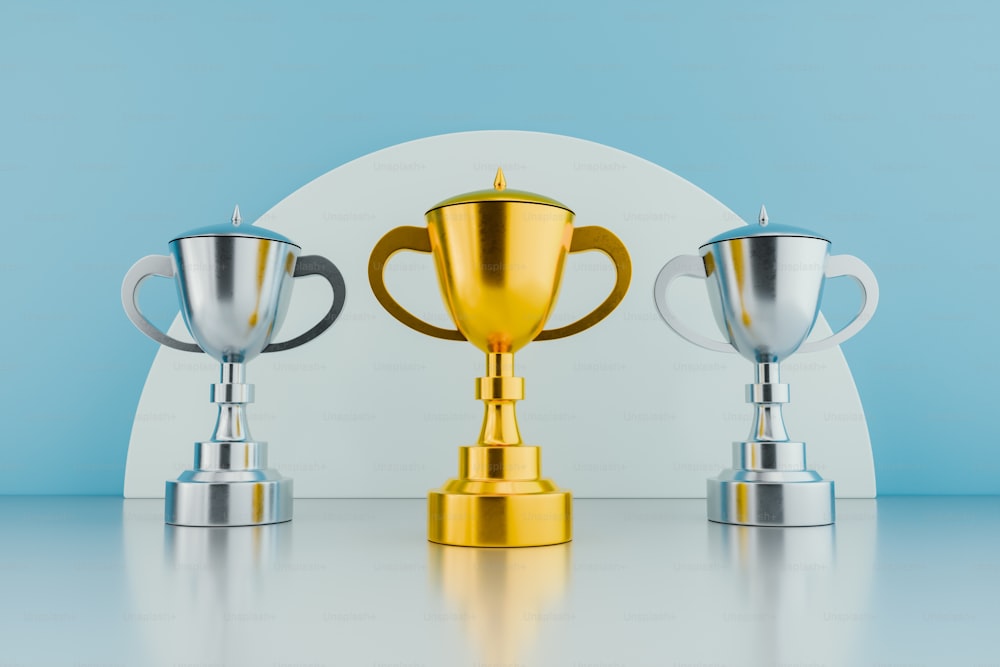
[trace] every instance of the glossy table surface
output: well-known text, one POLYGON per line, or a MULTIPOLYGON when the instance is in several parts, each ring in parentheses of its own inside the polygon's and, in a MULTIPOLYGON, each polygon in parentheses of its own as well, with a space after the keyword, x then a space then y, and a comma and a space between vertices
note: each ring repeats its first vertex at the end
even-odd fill
POLYGON ((574 541, 566 545, 529 549, 470 549, 427 544, 423 500, 297 500, 292 523, 260 528, 214 529, 168 527, 162 523, 162 501, 64 497, 1 498, 0 666, 210 666, 529 667, 669 667, 719 665, 815 666, 820 665, 1000 665, 1000 497, 911 497, 839 501, 836 527, 780 529, 730 527, 705 522, 704 500, 576 500, 574 541))

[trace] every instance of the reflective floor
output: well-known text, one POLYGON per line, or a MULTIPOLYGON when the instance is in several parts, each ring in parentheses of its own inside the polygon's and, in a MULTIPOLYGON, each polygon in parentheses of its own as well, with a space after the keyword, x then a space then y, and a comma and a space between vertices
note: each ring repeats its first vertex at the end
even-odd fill
POLYGON ((704 521, 704 500, 576 500, 575 542, 557 547, 500 550, 443 547, 425 542, 423 500, 298 500, 293 523, 263 528, 212 529, 168 527, 162 523, 162 501, 41 497, 0 499, 0 574, 0 665, 128 666, 407 667, 604 667, 740 665, 795 666, 1000 665, 1000 498, 897 498, 839 501, 837 527, 781 529, 727 527, 704 521))

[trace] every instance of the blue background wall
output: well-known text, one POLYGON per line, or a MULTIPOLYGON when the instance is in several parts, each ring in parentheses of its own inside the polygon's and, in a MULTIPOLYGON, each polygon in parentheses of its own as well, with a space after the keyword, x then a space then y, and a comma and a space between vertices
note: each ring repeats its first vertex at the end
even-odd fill
MULTIPOLYGON (((750 220, 765 201, 773 221, 812 227, 834 238, 834 250, 864 257, 880 278, 883 299, 876 320, 845 347, 870 423, 880 494, 1000 492, 1000 447, 993 412, 997 395, 991 339, 998 323, 996 186, 1000 173, 1000 52, 996 38, 1000 6, 990 2, 684 3, 633 2, 379 3, 103 3, 96 6, 35 1, 0 5, 0 213, 5 249, 0 264, 4 319, 0 332, 0 493, 120 494, 131 419, 156 346, 127 323, 118 296, 124 271, 141 255, 164 251, 171 234, 227 217, 235 200, 250 221, 309 180, 351 159, 386 146, 429 135, 472 129, 525 129, 572 135, 617 147, 656 162, 694 182, 750 220)), ((149 285, 144 305, 161 326, 177 313, 169 285, 149 285)), ((857 298, 847 286, 831 288, 824 311, 834 325, 849 317, 857 298)))

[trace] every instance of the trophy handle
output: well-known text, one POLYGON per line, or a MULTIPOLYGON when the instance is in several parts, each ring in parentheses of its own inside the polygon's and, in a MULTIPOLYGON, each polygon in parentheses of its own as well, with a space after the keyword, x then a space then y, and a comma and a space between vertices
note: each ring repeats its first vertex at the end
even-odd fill
POLYGON ((845 327, 826 338, 816 341, 803 343, 797 351, 807 353, 825 350, 841 343, 852 337, 868 324, 878 305, 879 295, 878 283, 872 270, 859 258, 849 255, 834 255, 827 259, 825 274, 826 278, 848 276, 854 279, 861 287, 864 293, 864 301, 859 312, 845 327))
POLYGON ((668 326, 676 333, 690 342, 703 348, 718 352, 730 353, 735 351, 731 344, 703 336, 682 322, 670 308, 666 298, 669 285, 678 277, 686 276, 705 279, 707 275, 703 258, 698 256, 690 255, 680 255, 667 262, 660 271, 654 285, 654 301, 661 317, 668 326))
POLYGON ((161 331, 144 316, 138 307, 138 292, 141 285, 148 277, 157 276, 168 278, 174 278, 174 270, 171 257, 164 255, 150 255, 140 259, 128 270, 123 282, 121 292, 123 307, 129 319, 139 330, 150 338, 159 343, 178 350, 190 352, 202 352, 201 348, 195 343, 186 343, 178 340, 161 331))
POLYGON ((466 341, 465 337, 460 331, 436 327, 418 318, 402 307, 389 293, 384 283, 384 269, 389 259, 398 252, 405 250, 426 253, 431 253, 430 238, 426 227, 402 226, 391 230, 380 239, 373 249, 369 260, 368 275, 371 288, 376 298, 386 311, 403 324, 423 334, 442 339, 449 340, 466 341))
POLYGON ((626 294, 631 281, 632 267, 628 251, 620 239, 609 230, 598 226, 574 228, 569 253, 597 250, 606 254, 613 262, 616 268, 616 284, 607 298, 593 311, 579 320, 563 327, 540 332, 533 340, 539 341, 556 339, 576 334, 593 326, 609 315, 619 304, 626 294))
POLYGON ((294 348, 302 345, 317 337, 328 329, 339 316, 345 303, 346 291, 345 281, 341 273, 331 261, 319 255, 308 255, 297 258, 293 278, 312 275, 318 275, 326 279, 332 288, 333 296, 333 301, 330 308, 324 317, 314 326, 299 336, 284 342, 270 344, 263 349, 262 353, 278 352, 294 348))

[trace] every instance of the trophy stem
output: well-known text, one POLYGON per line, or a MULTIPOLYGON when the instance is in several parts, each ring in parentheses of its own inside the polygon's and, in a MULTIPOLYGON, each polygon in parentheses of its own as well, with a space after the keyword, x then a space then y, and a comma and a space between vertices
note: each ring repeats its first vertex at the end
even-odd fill
POLYGON ((762 384, 775 384, 780 382, 780 367, 778 362, 760 362, 755 365, 755 382, 762 384))
POLYGON ((484 547, 518 547, 560 544, 570 540, 572 529, 571 511, 572 495, 541 476, 541 448, 522 444, 514 410, 515 401, 524 399, 524 379, 514 376, 513 352, 487 353, 486 375, 477 379, 476 397, 486 403, 482 432, 476 445, 459 447, 458 476, 428 494, 428 538, 433 542, 457 546, 484 547))
POLYGON ((522 441, 517 423, 515 411, 515 401, 523 399, 524 393, 524 378, 514 377, 514 360, 513 353, 488 353, 486 359, 486 377, 477 378, 476 399, 485 401, 485 413, 482 428, 477 444, 487 446, 521 445, 522 441))
POLYGON ((790 442, 783 422, 781 407, 790 400, 789 386, 779 382, 779 367, 777 361, 756 363, 755 383, 746 385, 746 400, 755 405, 755 417, 749 438, 745 441, 732 443, 732 467, 707 480, 708 520, 727 524, 761 526, 813 526, 834 523, 834 482, 822 478, 818 473, 807 468, 805 442, 790 442))
POLYGON ((244 442, 252 439, 247 422, 246 405, 254 401, 253 385, 245 383, 245 363, 222 362, 220 370, 220 382, 212 385, 211 400, 219 405, 217 421, 211 438, 211 442, 244 442))
POLYGON ((186 526, 238 526, 280 523, 292 519, 293 482, 268 466, 267 443, 253 440, 247 424, 246 405, 254 401, 254 386, 245 382, 245 363, 221 362, 220 382, 211 385, 211 400, 220 407, 211 441, 195 442, 194 466, 166 484, 165 517, 167 523, 186 526))
POLYGON ((758 362, 755 368, 755 383, 747 386, 747 401, 754 404, 755 410, 754 418, 748 440, 758 442, 785 442, 789 440, 783 421, 782 405, 789 401, 788 384, 780 384, 780 371, 778 362, 758 362))

